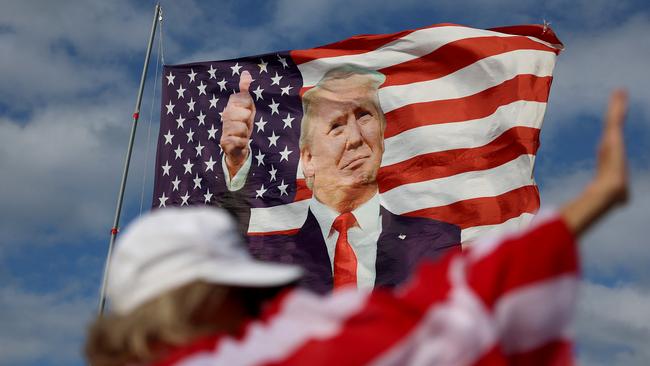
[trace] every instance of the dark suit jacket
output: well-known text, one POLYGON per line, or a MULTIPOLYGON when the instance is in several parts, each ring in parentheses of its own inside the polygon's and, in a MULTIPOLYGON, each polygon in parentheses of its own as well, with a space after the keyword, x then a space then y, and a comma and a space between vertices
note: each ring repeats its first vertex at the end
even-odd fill
MULTIPOLYGON (((382 230, 377 243, 376 275, 375 286, 394 286, 406 280, 417 265, 423 258, 434 259, 447 251, 460 250, 460 228, 455 225, 430 219, 396 215, 381 206, 382 222, 382 230)), ((333 286, 331 264, 324 239, 317 220, 310 210, 303 226, 295 235, 248 236, 249 248, 254 257, 263 260, 301 265, 306 272, 300 284, 315 291, 323 293, 331 290, 333 286)))

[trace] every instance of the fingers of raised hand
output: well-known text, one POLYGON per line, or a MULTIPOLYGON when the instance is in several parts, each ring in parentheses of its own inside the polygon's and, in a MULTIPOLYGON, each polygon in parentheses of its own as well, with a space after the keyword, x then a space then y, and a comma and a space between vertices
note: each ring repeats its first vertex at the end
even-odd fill
POLYGON ((601 141, 600 154, 615 154, 615 157, 622 159, 623 157, 618 155, 624 154, 623 127, 627 111, 627 93, 623 90, 618 89, 613 92, 610 98, 609 105, 605 117, 604 124, 604 129, 601 141))
POLYGON ((229 98, 227 106, 235 106, 245 108, 254 109, 254 103, 252 98, 249 93, 242 93, 238 93, 232 94, 229 98))
POLYGON ((620 89, 616 89, 611 95, 607 112, 606 111, 605 122, 606 128, 616 128, 620 127, 623 123, 626 115, 627 109, 627 91, 620 89))
POLYGON ((621 90, 617 90, 612 93, 610 100, 608 109, 605 115, 605 125, 599 149, 597 169, 598 179, 612 197, 613 201, 624 202, 627 196, 627 187, 628 181, 627 177, 626 156, 623 134, 623 127, 627 109, 627 95, 625 91, 621 90))
POLYGON ((226 156, 232 159, 236 159, 241 162, 241 160, 245 157, 248 150, 248 143, 250 135, 250 131, 245 122, 237 121, 232 121, 229 123, 223 123, 223 132, 220 140, 220 144, 226 156))
POLYGON ((229 105, 224 111, 222 115, 222 119, 224 124, 225 125, 232 122, 241 122, 247 124, 253 115, 253 111, 249 108, 242 107, 234 105, 229 105))
POLYGON ((248 139, 250 136, 250 132, 248 127, 246 123, 241 121, 231 121, 231 122, 223 124, 223 136, 236 136, 248 139))
POLYGON ((221 139, 220 143, 225 152, 227 156, 234 155, 243 155, 243 152, 247 150, 249 138, 239 136, 231 135, 224 135, 221 139))

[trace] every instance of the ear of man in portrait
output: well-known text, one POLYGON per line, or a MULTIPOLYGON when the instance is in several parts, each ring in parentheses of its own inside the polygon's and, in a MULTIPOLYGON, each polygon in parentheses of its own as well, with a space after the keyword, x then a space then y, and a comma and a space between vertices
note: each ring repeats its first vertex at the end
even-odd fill
MULTIPOLYGON (((379 72, 352 66, 341 66, 328 71, 315 86, 304 93, 302 98, 303 110, 300 139, 300 165, 308 187, 313 192, 305 222, 296 234, 255 236, 248 237, 251 253, 260 259, 301 265, 307 270, 302 284, 319 292, 325 292, 343 285, 355 284, 360 288, 371 288, 375 286, 394 286, 405 280, 422 258, 435 258, 447 251, 460 249, 460 228, 455 225, 426 218, 395 215, 382 206, 378 188, 377 177, 384 151, 384 135, 386 120, 379 101, 378 90, 386 78, 379 72)), ((222 164, 228 189, 233 192, 243 187, 250 169, 251 155, 248 142, 255 113, 254 102, 241 95, 230 100, 223 114, 224 131, 221 142, 224 153, 222 164)), ((242 82, 249 82, 250 75, 242 75, 242 82)))

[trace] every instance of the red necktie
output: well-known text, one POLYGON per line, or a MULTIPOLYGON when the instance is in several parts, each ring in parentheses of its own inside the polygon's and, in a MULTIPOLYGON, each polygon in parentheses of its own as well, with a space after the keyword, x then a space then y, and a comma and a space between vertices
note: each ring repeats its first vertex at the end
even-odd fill
POLYGON ((357 285, 357 258, 348 240, 348 229, 356 223, 356 219, 352 213, 348 212, 340 215, 336 218, 333 224, 333 228, 339 232, 336 244, 334 258, 334 271, 333 275, 334 289, 350 284, 357 285))

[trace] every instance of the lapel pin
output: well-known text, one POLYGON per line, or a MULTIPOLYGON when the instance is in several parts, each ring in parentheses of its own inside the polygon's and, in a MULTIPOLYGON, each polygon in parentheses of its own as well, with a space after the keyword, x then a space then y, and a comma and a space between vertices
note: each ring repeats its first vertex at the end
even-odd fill
POLYGON ((399 239, 403 240, 407 237, 406 236, 405 234, 402 234, 398 235, 398 237, 399 239))

